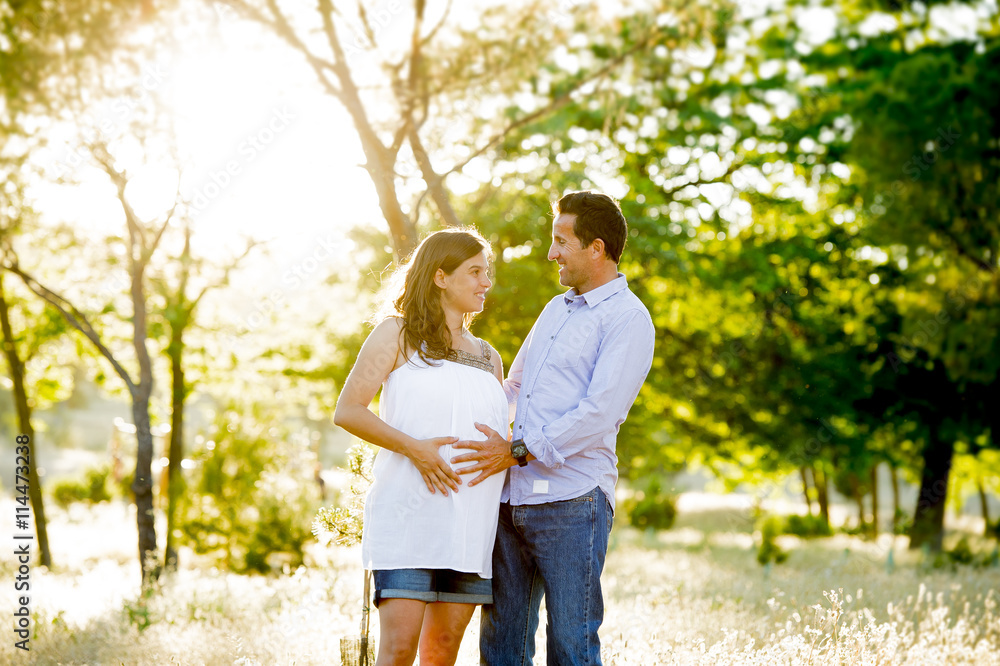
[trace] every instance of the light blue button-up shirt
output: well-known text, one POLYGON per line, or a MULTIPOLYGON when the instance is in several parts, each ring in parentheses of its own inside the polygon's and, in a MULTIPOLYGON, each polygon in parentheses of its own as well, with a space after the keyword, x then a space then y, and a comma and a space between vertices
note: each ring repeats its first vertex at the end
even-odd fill
POLYGON ((580 295, 573 289, 547 303, 510 367, 503 387, 513 411, 513 439, 523 439, 529 451, 538 459, 523 467, 513 466, 509 471, 501 499, 514 505, 537 504, 576 498, 599 486, 614 507, 614 489, 617 479, 616 436, 651 367, 655 334, 649 311, 629 289, 624 275, 620 273, 613 281, 580 295))

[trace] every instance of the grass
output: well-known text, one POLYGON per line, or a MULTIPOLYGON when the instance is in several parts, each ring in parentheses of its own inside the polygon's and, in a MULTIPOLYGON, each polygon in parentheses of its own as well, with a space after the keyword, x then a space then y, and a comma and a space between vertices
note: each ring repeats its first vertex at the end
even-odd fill
MULTIPOLYGON (((843 535, 814 541, 781 536, 779 544, 791 554, 786 562, 765 571, 755 560, 756 548, 747 513, 739 509, 685 510, 683 502, 675 530, 644 533, 620 525, 615 528, 604 577, 607 616, 601 631, 605 664, 1000 664, 1000 613, 997 608, 1000 568, 932 569, 905 548, 905 540, 884 535, 877 543, 843 535), (890 573, 886 562, 891 548, 895 565, 890 573)), ((120 503, 53 511, 50 532, 56 564, 52 571, 32 567, 31 607, 35 634, 28 654, 15 650, 12 629, 0 647, 0 662, 50 664, 339 664, 339 638, 357 636, 362 577, 356 548, 312 548, 308 566, 281 576, 240 576, 196 565, 191 553, 182 553, 183 568, 149 599, 138 595, 134 513, 120 503)), ((459 664, 478 664, 476 616, 464 641, 459 664)), ((0 612, 12 617, 14 564, 4 557, 0 573, 9 584, 0 612)), ((536 663, 544 663, 544 626, 538 631, 536 663)), ((0 504, 0 511, 14 511, 8 500, 0 504)))

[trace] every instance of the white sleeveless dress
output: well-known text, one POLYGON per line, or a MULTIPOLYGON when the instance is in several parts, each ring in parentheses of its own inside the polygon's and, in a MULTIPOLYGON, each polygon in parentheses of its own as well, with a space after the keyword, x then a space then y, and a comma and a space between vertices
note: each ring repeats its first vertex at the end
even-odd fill
MULTIPOLYGON (((404 455, 380 448, 373 463, 374 482, 366 498, 362 544, 363 565, 369 569, 404 569, 411 568, 450 569, 492 578, 492 554, 497 528, 499 503, 506 473, 495 474, 472 488, 467 485, 477 474, 464 475, 458 492, 443 496, 439 490, 431 494, 414 464, 404 455)), ((389 425, 417 439, 453 436, 463 440, 485 440, 485 436, 474 427, 476 422, 487 425, 505 437, 509 436, 509 410, 504 392, 487 359, 460 351, 454 360, 435 361, 436 366, 426 364, 415 351, 407 363, 394 370, 383 383, 379 416, 389 425)), ((468 451, 447 445, 438 449, 445 461, 468 451)), ((473 463, 451 464, 455 470, 473 463)))

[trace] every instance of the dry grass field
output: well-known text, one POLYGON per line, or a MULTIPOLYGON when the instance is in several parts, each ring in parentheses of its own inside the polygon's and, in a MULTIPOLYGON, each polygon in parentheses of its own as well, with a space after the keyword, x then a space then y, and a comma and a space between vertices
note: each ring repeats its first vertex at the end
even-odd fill
MULTIPOLYGON (((935 569, 905 550, 905 540, 883 536, 877 543, 843 535, 807 541, 784 536, 780 544, 791 553, 787 561, 766 571, 756 562, 751 520, 739 508, 699 508, 686 501, 674 530, 648 534, 617 525, 604 577, 607 611, 602 633, 605 664, 1000 664, 1000 567, 935 569), (894 567, 886 566, 891 548, 894 567)), ((239 576, 195 565, 189 553, 182 553, 186 565, 153 597, 144 601, 138 593, 134 514, 119 503, 53 511, 51 532, 56 565, 50 572, 34 565, 31 574, 31 605, 34 633, 29 654, 15 649, 13 629, 8 629, 0 649, 0 662, 22 664, 339 664, 339 638, 357 634, 362 578, 357 549, 314 546, 308 566, 275 576, 239 576)), ((0 610, 9 619, 14 607, 14 564, 5 556, 0 569, 6 590, 0 610)), ((476 617, 464 642, 459 664, 478 664, 476 617)), ((544 628, 539 630, 537 663, 544 663, 544 628)), ((0 510, 14 513, 8 499, 0 510)))

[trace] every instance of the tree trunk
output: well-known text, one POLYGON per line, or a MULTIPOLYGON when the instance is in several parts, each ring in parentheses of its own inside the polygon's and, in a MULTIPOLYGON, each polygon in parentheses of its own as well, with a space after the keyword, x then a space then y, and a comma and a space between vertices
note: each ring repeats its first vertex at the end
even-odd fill
POLYGON ((898 533, 899 521, 902 511, 900 501, 900 493, 897 467, 893 464, 890 464, 890 475, 892 488, 893 502, 893 515, 892 522, 893 534, 898 533))
POLYGON ((403 213, 395 187, 394 175, 396 166, 385 148, 374 135, 367 137, 361 132, 362 146, 368 160, 366 168, 375 187, 380 207, 389 227, 397 262, 402 262, 417 245, 417 232, 411 219, 403 213))
POLYGON ((858 477, 855 473, 851 472, 848 476, 848 481, 851 497, 854 501, 858 510, 858 529, 859 533, 864 533, 866 528, 864 496, 860 488, 860 481, 858 477))
POLYGON ((133 418, 136 429, 137 453, 135 476, 132 487, 137 509, 138 544, 143 587, 147 586, 158 577, 159 570, 155 528, 155 517, 153 503, 153 481, 151 471, 153 443, 149 413, 149 402, 153 386, 152 364, 146 344, 147 332, 147 316, 144 283, 144 272, 148 258, 144 250, 137 253, 135 247, 138 234, 134 229, 129 229, 132 241, 131 290, 133 309, 133 344, 140 371, 140 382, 131 389, 133 418))
POLYGON ((807 506, 808 513, 811 517, 813 514, 812 504, 810 494, 810 485, 808 475, 808 466, 800 466, 800 473, 803 486, 803 493, 807 506))
POLYGON ((879 464, 876 462, 871 469, 871 522, 870 527, 873 538, 877 538, 879 531, 879 522, 878 515, 879 511, 878 492, 879 488, 878 481, 878 470, 879 464))
MULTIPOLYGON (((20 276, 26 286, 59 311, 68 323, 85 335, 108 361, 125 383, 131 396, 133 419, 136 428, 137 454, 135 477, 132 486, 137 508, 138 545, 143 588, 147 587, 157 577, 159 570, 156 544, 151 471, 153 445, 149 413, 149 403, 153 385, 152 364, 146 345, 147 333, 147 315, 143 276, 145 268, 155 247, 146 247, 142 231, 124 195, 127 181, 122 173, 115 171, 106 153, 92 147, 92 154, 105 168, 118 190, 129 232, 130 294, 133 307, 132 325, 135 356, 138 363, 140 380, 137 384, 101 340, 99 335, 82 312, 63 297, 45 287, 18 267, 16 260, 3 268, 20 276)), ((157 239, 167 227, 165 222, 157 239)))
POLYGON ((0 272, 0 327, 2 327, 4 353, 10 367, 14 400, 18 417, 19 433, 28 437, 29 453, 27 457, 28 477, 28 494, 32 509, 38 546, 39 563, 43 566, 51 567, 51 556, 47 533, 47 527, 40 479, 37 472, 37 449, 31 445, 35 442, 35 435, 31 422, 31 412, 24 383, 24 365, 17 353, 9 313, 9 307, 4 294, 2 280, 2 272, 0 272))
POLYGON ((420 140, 417 129, 411 127, 409 141, 429 193, 437 207, 443 224, 450 227, 459 227, 461 224, 450 202, 450 196, 444 185, 443 177, 436 173, 428 155, 420 140))
POLYGON ((923 452, 923 467, 921 475, 921 485, 914 514, 909 549, 918 549, 927 544, 932 552, 941 552, 944 530, 945 505, 948 483, 954 450, 954 442, 941 440, 937 433, 937 428, 931 426, 923 452))
POLYGON ((137 511, 138 545, 143 586, 147 585, 155 580, 158 574, 158 557, 156 541, 153 499, 153 482, 151 474, 151 465, 153 450, 153 441, 150 424, 148 396, 139 395, 133 398, 132 410, 137 440, 137 457, 134 481, 132 485, 137 511))
POLYGON ((166 540, 164 562, 165 568, 169 571, 175 571, 177 567, 177 554, 174 534, 177 504, 183 490, 183 482, 181 466, 184 450, 183 440, 184 424, 184 404, 186 396, 186 386, 182 362, 183 352, 183 322, 171 322, 171 340, 167 350, 171 363, 172 396, 171 419, 171 429, 168 458, 167 477, 166 540))
POLYGON ((819 512, 823 519, 828 525, 830 524, 828 490, 828 480, 820 465, 813 467, 813 476, 814 482, 817 492, 817 500, 819 507, 819 512))
POLYGON ((981 509, 981 513, 984 520, 984 536, 990 536, 991 532, 991 525, 989 513, 988 499, 984 487, 982 477, 977 477, 976 483, 981 509))

